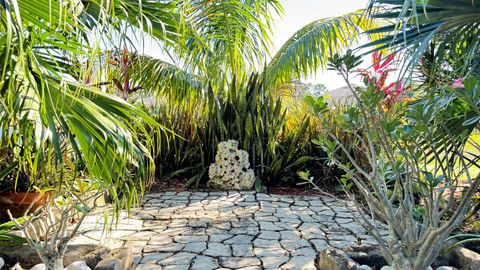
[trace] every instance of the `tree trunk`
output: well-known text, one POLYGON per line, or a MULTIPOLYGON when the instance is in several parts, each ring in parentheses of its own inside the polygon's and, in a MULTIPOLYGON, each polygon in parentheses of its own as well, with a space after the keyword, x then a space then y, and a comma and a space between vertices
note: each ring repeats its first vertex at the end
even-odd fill
POLYGON ((393 264, 392 268, 396 270, 413 270, 413 266, 415 261, 413 258, 413 260, 409 259, 406 259, 402 260, 397 260, 393 262, 393 264))
POLYGON ((42 260, 46 267, 46 270, 62 270, 64 269, 63 262, 63 258, 64 258, 63 254, 53 253, 55 254, 43 254, 43 256, 41 256, 42 260))

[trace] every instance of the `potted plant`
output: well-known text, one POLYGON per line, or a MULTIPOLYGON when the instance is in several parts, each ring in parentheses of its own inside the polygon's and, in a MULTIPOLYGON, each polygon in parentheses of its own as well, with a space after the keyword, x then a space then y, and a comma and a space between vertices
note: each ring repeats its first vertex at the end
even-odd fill
MULTIPOLYGON (((0 221, 4 221, 8 220, 7 210, 9 210, 14 218, 20 217, 45 205, 48 199, 53 194, 46 186, 49 181, 44 181, 45 176, 50 178, 48 168, 52 166, 47 166, 48 159, 44 159, 36 153, 42 150, 38 149, 29 153, 35 153, 36 158, 30 159, 29 154, 25 155, 24 143, 29 141, 23 136, 21 140, 15 140, 12 134, 17 132, 12 125, 9 129, 2 129, 2 139, 0 142, 0 154, 3 158, 0 162, 0 221), (30 167, 30 163, 36 165, 30 167)), ((26 125, 25 121, 21 121, 17 124, 26 125)))

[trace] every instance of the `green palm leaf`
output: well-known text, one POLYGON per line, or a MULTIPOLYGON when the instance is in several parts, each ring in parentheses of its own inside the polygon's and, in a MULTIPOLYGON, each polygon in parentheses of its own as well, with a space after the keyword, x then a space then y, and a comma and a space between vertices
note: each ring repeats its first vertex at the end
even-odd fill
POLYGON ((322 19, 312 22, 296 32, 279 50, 268 65, 266 71, 267 81, 271 84, 277 84, 283 82, 288 82, 294 78, 305 77, 321 68, 326 66, 329 57, 347 47, 359 39, 360 29, 370 29, 373 22, 365 19, 361 15, 361 10, 359 12, 348 14, 338 17, 322 19))
POLYGON ((64 181, 68 181, 66 172, 72 159, 76 168, 90 178, 99 179, 106 185, 118 209, 122 206, 129 207, 153 175, 153 160, 149 150, 152 143, 147 131, 143 127, 161 129, 160 125, 141 110, 121 99, 82 82, 92 71, 84 59, 100 59, 104 56, 96 43, 89 40, 96 30, 106 35, 127 29, 126 25, 139 29, 144 28, 145 32, 167 40, 174 29, 177 17, 169 1, 112 1, 108 2, 85 1, 79 2, 42 0, 34 1, 0 0, 0 55, 4 60, 0 66, 0 135, 2 145, 22 145, 22 153, 16 153, 15 157, 24 167, 31 167, 38 184, 42 186, 61 188, 64 181), (48 166, 53 166, 52 179, 43 172, 50 168, 40 168, 42 161, 48 166), (53 162, 46 164, 51 155, 53 162), (135 131, 143 133, 141 138, 135 131))
POLYGON ((172 64, 166 62, 159 59, 143 55, 130 55, 129 70, 131 70, 130 76, 131 80, 131 84, 144 89, 146 93, 159 93, 168 94, 175 98, 185 98, 189 96, 200 97, 203 92, 203 79, 188 72, 172 64))
POLYGON ((185 60, 188 67, 199 70, 204 78, 214 78, 218 81, 225 81, 229 76, 239 78, 253 68, 261 64, 271 44, 270 36, 271 30, 271 19, 274 13, 281 13, 283 10, 278 0, 261 0, 257 1, 223 0, 216 1, 204 0, 181 1, 180 10, 185 16, 185 33, 182 47, 177 52, 185 60))
POLYGON ((371 17, 393 21, 390 25, 371 30, 370 33, 383 33, 387 36, 382 39, 368 43, 361 47, 370 47, 375 46, 379 49, 389 48, 393 51, 408 50, 407 57, 407 63, 403 68, 404 73, 415 68, 432 41, 435 41, 436 52, 434 61, 439 64, 431 72, 437 72, 441 69, 445 70, 443 63, 449 62, 450 68, 457 76, 461 76, 470 71, 472 60, 478 58, 480 41, 480 2, 476 0, 432 0, 427 2, 415 0, 370 0, 371 17))

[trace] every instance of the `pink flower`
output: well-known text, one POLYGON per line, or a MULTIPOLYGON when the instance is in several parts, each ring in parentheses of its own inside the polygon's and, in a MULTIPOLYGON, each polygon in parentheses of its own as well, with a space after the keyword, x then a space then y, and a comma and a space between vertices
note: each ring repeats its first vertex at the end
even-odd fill
POLYGON ((464 78, 459 78, 457 79, 453 82, 451 86, 455 89, 456 88, 464 88, 464 83, 463 85, 464 78))

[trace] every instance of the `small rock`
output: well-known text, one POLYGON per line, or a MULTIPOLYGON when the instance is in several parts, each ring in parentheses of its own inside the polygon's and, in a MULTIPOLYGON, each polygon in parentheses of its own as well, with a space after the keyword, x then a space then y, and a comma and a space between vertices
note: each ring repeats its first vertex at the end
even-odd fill
POLYGON ((476 270, 480 269, 480 254, 465 248, 456 248, 453 252, 453 262, 455 262, 454 266, 458 267, 465 270, 476 270))
POLYGON ((42 264, 37 264, 30 269, 31 270, 45 270, 46 268, 45 264, 41 263, 42 264))
MULTIPOLYGON (((332 248, 328 248, 330 249, 323 250, 320 254, 317 260, 318 265, 318 269, 323 270, 348 270, 355 269, 359 265, 349 257, 346 253, 341 250, 336 249, 332 248)), ((386 270, 385 268, 381 270, 386 270)))
MULTIPOLYGON (((393 268, 395 267, 384 265, 386 266, 384 266, 379 270, 396 270, 396 268, 393 268)), ((434 269, 430 266, 425 270, 432 270, 434 269)))
POLYGON ((131 248, 117 248, 119 249, 114 249, 103 259, 96 265, 95 270, 109 270, 113 269, 118 270, 127 270, 132 268, 133 262, 133 256, 131 248))
POLYGON ((71 263, 67 268, 66 266, 65 270, 91 270, 91 269, 87 264, 85 261, 78 261, 71 263))
POLYGON ((21 264, 17 263, 12 267, 11 266, 10 270, 25 270, 19 265, 21 264))
POLYGON ((366 265, 362 265, 358 267, 357 270, 372 270, 372 268, 370 266, 366 265))
MULTIPOLYGON (((87 265, 91 268, 95 268, 96 265, 109 254, 111 250, 110 249, 106 247, 101 246, 96 249, 88 253, 81 257, 80 256, 80 260, 85 261, 87 265)), ((79 257, 76 258, 79 259, 79 257)))
POLYGON ((448 266, 441 266, 437 268, 435 269, 437 270, 456 270, 456 268, 448 266))
POLYGON ((3 258, 1 256, 0 259, 0 269, 2 269, 5 264, 5 262, 3 258))
POLYGON ((361 265, 367 265, 371 267, 379 269, 381 267, 388 264, 387 263, 380 251, 378 247, 368 246, 360 245, 362 246, 352 246, 344 250, 350 258, 356 262, 361 265))
POLYGON ((252 266, 257 266, 261 264, 261 261, 257 258, 251 258, 231 257, 220 257, 220 262, 223 267, 231 268, 236 269, 252 266))
MULTIPOLYGON (((88 266, 93 269, 98 262, 106 256, 110 251, 110 249, 104 246, 99 246, 98 244, 92 245, 94 244, 80 244, 76 243, 78 244, 73 244, 68 246, 68 251, 65 255, 63 261, 64 265, 67 266, 77 261, 85 261, 88 266)), ((81 239, 81 237, 75 239, 81 239)))

